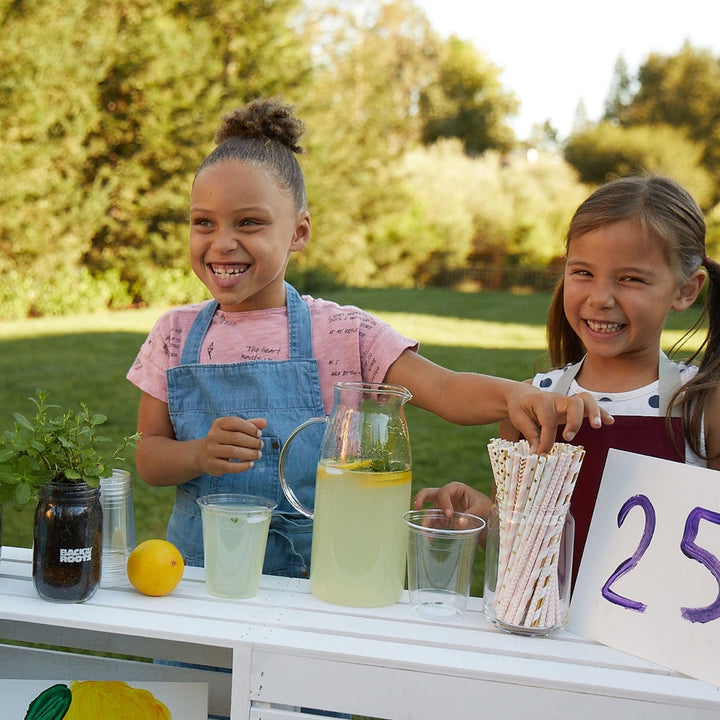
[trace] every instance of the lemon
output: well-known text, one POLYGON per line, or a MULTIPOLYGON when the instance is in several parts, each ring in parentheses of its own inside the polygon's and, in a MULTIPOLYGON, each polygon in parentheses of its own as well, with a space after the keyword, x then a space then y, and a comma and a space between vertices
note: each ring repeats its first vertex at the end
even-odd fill
POLYGON ((128 557, 127 566, 128 579, 137 590, 146 595, 153 596, 163 596, 172 592, 181 580, 184 569, 184 560, 178 549, 168 541, 160 539, 149 539, 136 546, 128 557))

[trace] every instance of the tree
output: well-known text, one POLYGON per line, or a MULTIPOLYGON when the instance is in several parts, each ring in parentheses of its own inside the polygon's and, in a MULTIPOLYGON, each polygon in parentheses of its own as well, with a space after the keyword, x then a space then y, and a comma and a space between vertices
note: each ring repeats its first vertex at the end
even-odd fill
POLYGON ((298 0, 206 0, 202 3, 183 3, 176 0, 110 0, 101 4, 78 0, 68 5, 57 0, 27 0, 8 5, 1 19, 0 125, 4 171, 0 179, 0 299, 6 298, 19 280, 25 284, 25 312, 47 313, 108 303, 128 286, 137 300, 181 300, 187 295, 185 244, 187 199, 193 173, 211 143, 220 115, 251 97, 296 87, 307 82, 308 58, 304 44, 289 25, 298 0))
POLYGON ((503 89, 499 78, 500 70, 487 60, 469 43, 452 36, 443 44, 440 57, 437 81, 425 88, 420 97, 420 108, 425 121, 423 140, 424 144, 430 144, 441 138, 458 137, 469 155, 480 154, 489 149, 504 151, 511 149, 515 143, 513 131, 507 124, 507 118, 517 113, 519 105, 514 95, 503 89))
POLYGON ((612 84, 605 102, 604 120, 615 123, 619 122, 621 116, 632 101, 633 93, 633 82, 630 76, 627 64, 622 54, 618 58, 615 64, 612 84))
POLYGON ((584 99, 581 98, 577 103, 573 120, 572 134, 581 133, 590 127, 586 105, 584 99))
POLYGON ((414 201, 398 175, 397 160, 405 150, 420 141, 420 121, 417 98, 434 74, 438 42, 424 15, 409 0, 315 3, 300 32, 310 43, 315 61, 312 87, 295 98, 307 126, 305 167, 314 231, 310 245, 294 259, 294 267, 302 272, 322 268, 334 274, 339 281, 352 284, 410 284, 417 250, 408 250, 420 231, 421 218, 416 213, 414 201))
POLYGON ((593 185, 601 184, 615 177, 649 172, 671 176, 688 188, 702 207, 708 207, 712 204, 713 188, 713 177, 700 165, 703 152, 703 146, 687 138, 683 131, 669 126, 648 125, 629 127, 618 126, 605 122, 572 135, 565 144, 565 159, 579 171, 581 181, 593 185))
MULTIPOLYGON (((621 124, 630 127, 641 125, 667 125, 681 130, 702 148, 700 161, 704 168, 718 177, 720 173, 720 59, 705 50, 695 50, 687 42, 677 54, 668 56, 652 53, 641 67, 638 75, 639 89, 618 115, 621 124)), ((714 194, 716 199, 720 198, 720 180, 714 194)))
POLYGON ((563 240, 572 212, 587 194, 587 189, 578 182, 574 170, 555 156, 539 153, 534 161, 517 158, 508 163, 497 151, 487 151, 482 157, 468 157, 458 139, 445 139, 406 154, 402 162, 414 195, 421 204, 426 218, 424 232, 417 240, 433 251, 421 268, 421 279, 427 280, 448 270, 466 267, 470 258, 488 264, 512 261, 522 264, 544 264, 563 254, 563 240))
POLYGON ((549 119, 540 124, 534 124, 531 129, 530 136, 527 143, 529 147, 550 152, 556 152, 560 147, 559 131, 554 127, 549 119))

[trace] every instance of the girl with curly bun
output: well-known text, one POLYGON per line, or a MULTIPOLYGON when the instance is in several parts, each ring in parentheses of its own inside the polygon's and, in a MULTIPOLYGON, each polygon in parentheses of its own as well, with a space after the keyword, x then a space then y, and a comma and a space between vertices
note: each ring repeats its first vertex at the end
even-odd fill
MULTIPOLYGON (((160 318, 141 349, 127 377, 142 390, 137 427, 142 436, 135 456, 140 478, 152 485, 176 485, 176 498, 166 537, 180 549, 188 565, 203 565, 202 532, 197 497, 209 493, 237 492, 264 495, 279 504, 271 523, 263 573, 305 577, 310 572, 311 523, 294 511, 282 494, 278 474, 278 455, 290 432, 307 419, 330 413, 336 381, 382 382, 405 386, 413 395, 413 403, 457 424, 485 424, 507 417, 540 449, 550 449, 558 422, 567 421, 567 436, 578 430, 585 415, 595 427, 610 419, 589 396, 568 397, 550 394, 524 384, 480 374, 453 372, 430 362, 417 353, 417 344, 363 310, 300 294, 284 280, 288 259, 306 246, 312 233, 303 176, 297 157, 303 127, 290 106, 277 99, 259 99, 225 116, 216 136, 217 145, 200 166, 193 183, 190 202, 190 258, 193 270, 212 294, 213 300, 173 309, 160 318)), ((293 487, 301 502, 312 507, 320 436, 307 431, 293 448, 293 487)))

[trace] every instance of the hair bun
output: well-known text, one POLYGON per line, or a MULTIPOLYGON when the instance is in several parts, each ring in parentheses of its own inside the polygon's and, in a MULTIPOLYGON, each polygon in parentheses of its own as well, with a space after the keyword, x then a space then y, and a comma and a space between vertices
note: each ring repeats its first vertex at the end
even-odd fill
POLYGON ((269 142, 276 141, 286 146, 294 153, 303 153, 299 141, 305 129, 303 123, 293 115, 294 107, 277 98, 273 99, 256 99, 224 116, 214 139, 218 145, 232 137, 261 139, 269 142))

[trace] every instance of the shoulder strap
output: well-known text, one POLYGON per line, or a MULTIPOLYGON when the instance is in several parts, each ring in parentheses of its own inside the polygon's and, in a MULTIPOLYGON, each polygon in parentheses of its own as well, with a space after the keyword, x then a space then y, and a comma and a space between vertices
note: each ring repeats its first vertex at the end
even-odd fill
POLYGON ((288 317, 289 339, 289 358, 294 359, 307 359, 313 357, 312 340, 312 320, 310 310, 308 306, 293 286, 286 282, 286 302, 288 317))
MULTIPOLYGON (((660 401, 659 410, 660 417, 666 414, 669 401, 674 393, 682 384, 682 380, 678 366, 674 363, 661 350, 659 358, 659 375, 658 392, 660 401)), ((567 396, 571 385, 582 365, 584 359, 575 364, 567 366, 564 372, 555 385, 553 391, 567 396)), ((673 408, 673 415, 678 415, 680 412, 679 408, 673 408)))
MULTIPOLYGON (((678 365, 673 363, 661 350, 659 360, 659 401, 660 399, 659 412, 660 416, 665 416, 671 397, 682 384, 682 379, 678 365)), ((681 409, 675 405, 672 412, 673 417, 681 415, 681 409)))
POLYGON ((567 395, 570 389, 572 383, 580 369, 584 360, 584 358, 577 363, 566 366, 563 373, 558 380, 553 388, 553 392, 556 392, 562 395, 567 395))
POLYGON ((214 315, 219 305, 219 302, 213 300, 205 305, 200 311, 192 324, 185 342, 183 348, 180 364, 183 365, 199 363, 202 342, 212 321, 214 315))

